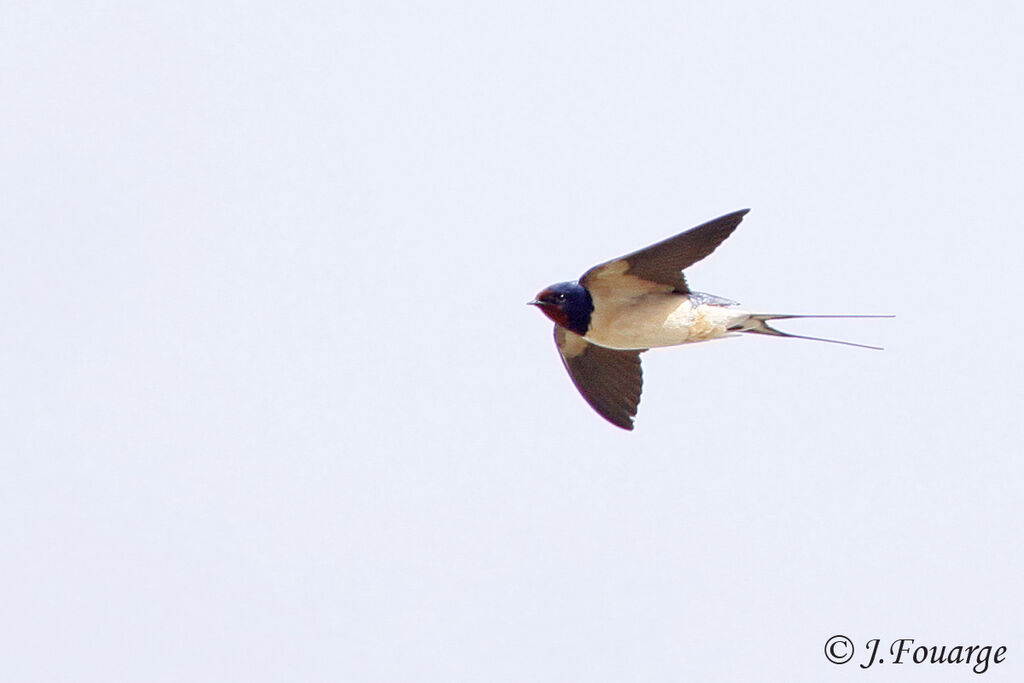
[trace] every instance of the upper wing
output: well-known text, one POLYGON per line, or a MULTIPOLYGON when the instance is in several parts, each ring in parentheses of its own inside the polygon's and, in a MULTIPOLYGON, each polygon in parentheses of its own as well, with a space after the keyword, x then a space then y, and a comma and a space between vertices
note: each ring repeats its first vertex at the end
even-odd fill
POLYGON ((641 294, 653 291, 688 293, 689 289, 681 271, 707 256, 734 231, 749 210, 745 209, 725 215, 655 244, 622 257, 597 266, 586 272, 580 279, 580 283, 592 291, 594 285, 600 290, 604 283, 621 291, 623 287, 641 294), (625 281, 622 276, 635 276, 625 281))
POLYGON ((613 424, 627 430, 633 430, 632 418, 636 415, 642 387, 642 373, 639 355, 641 350, 614 350, 591 344, 581 336, 555 324, 555 340, 565 366, 581 395, 600 415, 613 424))

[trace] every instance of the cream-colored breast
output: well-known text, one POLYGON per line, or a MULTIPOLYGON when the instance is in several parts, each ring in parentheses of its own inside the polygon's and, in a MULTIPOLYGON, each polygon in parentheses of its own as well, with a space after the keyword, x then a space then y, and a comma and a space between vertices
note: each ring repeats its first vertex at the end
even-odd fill
POLYGON ((732 308, 702 304, 694 306, 688 296, 673 294, 654 294, 614 303, 596 300, 586 339, 601 346, 618 349, 641 349, 676 345, 713 339, 729 335, 728 328, 738 321, 746 318, 748 313, 732 308))

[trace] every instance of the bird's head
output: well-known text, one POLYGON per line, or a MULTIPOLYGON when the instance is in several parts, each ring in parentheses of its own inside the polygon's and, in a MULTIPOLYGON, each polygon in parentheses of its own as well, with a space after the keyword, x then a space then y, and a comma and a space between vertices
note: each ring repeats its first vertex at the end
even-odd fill
POLYGON ((564 282, 550 286, 539 293, 533 301, 528 302, 529 305, 535 305, 548 317, 557 324, 571 331, 584 336, 589 328, 591 314, 594 308, 590 294, 586 288, 575 282, 564 282))

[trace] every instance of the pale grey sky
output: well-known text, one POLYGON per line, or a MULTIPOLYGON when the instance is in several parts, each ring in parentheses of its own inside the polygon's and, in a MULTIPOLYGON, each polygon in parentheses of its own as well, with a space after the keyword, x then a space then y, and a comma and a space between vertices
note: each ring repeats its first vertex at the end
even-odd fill
POLYGON ((12 3, 0 10, 0 226, 0 378, 0 679, 14 681, 941 681, 973 678, 968 666, 884 665, 860 671, 865 641, 1008 645, 1008 655, 984 679, 1019 680, 1024 672, 1021 506, 1022 319, 1014 307, 1021 298, 1024 16, 1019 3, 399 3, 12 3), (688 273, 692 286, 767 312, 896 313, 895 321, 794 321, 784 329, 886 346, 882 353, 794 340, 742 338, 645 354, 645 389, 634 434, 607 425, 580 399, 560 365, 547 320, 523 304, 543 286, 737 208, 753 209, 734 236, 688 273), (831 635, 849 634, 859 649, 853 663, 836 667, 822 653, 831 635))

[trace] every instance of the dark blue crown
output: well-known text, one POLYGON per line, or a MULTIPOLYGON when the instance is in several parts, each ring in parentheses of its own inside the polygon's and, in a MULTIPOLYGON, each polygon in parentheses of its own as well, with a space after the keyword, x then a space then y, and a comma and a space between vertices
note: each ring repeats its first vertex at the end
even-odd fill
POLYGON ((591 315, 594 308, 591 296, 586 288, 575 282, 563 282, 551 286, 547 290, 556 296, 562 295, 565 299, 557 299, 556 302, 567 316, 567 321, 564 326, 568 329, 580 335, 585 335, 590 325, 591 315))

